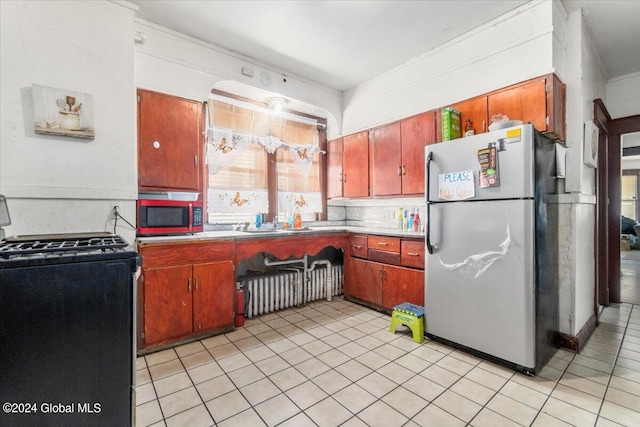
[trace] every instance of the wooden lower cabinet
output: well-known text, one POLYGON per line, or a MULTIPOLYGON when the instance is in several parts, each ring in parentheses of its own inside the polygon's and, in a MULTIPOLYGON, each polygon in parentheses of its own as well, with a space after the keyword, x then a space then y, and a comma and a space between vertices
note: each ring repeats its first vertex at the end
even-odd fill
POLYGON ((382 285, 383 283, 381 269, 382 264, 354 258, 350 258, 346 271, 343 291, 344 295, 378 306, 382 306, 382 285))
POLYGON ((383 265, 383 279, 382 306, 388 310, 392 310, 394 306, 405 302, 409 302, 420 306, 424 306, 424 271, 395 266, 383 265))
POLYGON ((233 324, 234 272, 232 260, 206 263, 153 268, 145 269, 144 278, 144 344, 147 346, 179 338, 228 326, 233 324))
POLYGON ((188 284, 192 277, 192 265, 187 265, 175 266, 146 269, 144 273, 144 344, 148 345, 187 335, 192 332, 192 313, 193 299, 188 284))
POLYGON ((347 257, 344 287, 344 295, 386 310, 391 311, 393 307, 404 302, 409 302, 420 306, 424 306, 424 271, 351 257, 347 257))
POLYGON ((234 323, 234 305, 235 273, 232 261, 223 261, 193 265, 194 284, 193 301, 193 332, 201 332, 220 328, 234 323))
POLYGON ((137 327, 137 350, 151 351, 180 342, 212 334, 234 330, 235 268, 233 258, 235 246, 234 241, 213 241, 185 242, 171 243, 138 243, 138 250, 143 260, 142 272, 138 280, 137 327))

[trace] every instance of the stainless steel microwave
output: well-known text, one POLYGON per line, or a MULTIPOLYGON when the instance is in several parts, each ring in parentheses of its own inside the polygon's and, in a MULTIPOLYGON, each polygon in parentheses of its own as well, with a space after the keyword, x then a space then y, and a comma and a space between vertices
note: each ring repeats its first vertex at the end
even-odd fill
POLYGON ((203 220, 203 201, 169 200, 147 199, 142 199, 137 201, 137 235, 141 236, 156 235, 189 234, 204 231, 203 220))

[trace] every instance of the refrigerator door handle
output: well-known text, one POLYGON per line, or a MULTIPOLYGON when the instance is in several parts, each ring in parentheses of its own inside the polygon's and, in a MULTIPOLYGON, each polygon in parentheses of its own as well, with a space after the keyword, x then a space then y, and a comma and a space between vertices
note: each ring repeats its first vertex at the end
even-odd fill
POLYGON ((427 157, 426 168, 426 207, 427 211, 426 216, 427 223, 426 224, 426 244, 429 254, 433 254, 435 247, 431 245, 430 238, 430 228, 431 223, 430 206, 430 169, 431 163, 433 159, 433 152, 429 152, 427 157))

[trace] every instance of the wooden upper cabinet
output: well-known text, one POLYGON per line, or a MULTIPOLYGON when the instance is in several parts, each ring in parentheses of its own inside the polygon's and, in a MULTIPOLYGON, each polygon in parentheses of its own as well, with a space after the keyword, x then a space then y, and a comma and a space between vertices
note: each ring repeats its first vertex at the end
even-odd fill
MULTIPOLYGON (((553 138, 565 139, 565 86, 554 73, 529 80, 494 91, 487 94, 450 105, 461 113, 461 127, 464 128, 467 118, 471 118, 476 135, 487 131, 493 115, 500 114, 506 115, 510 120, 521 120, 525 123, 531 123, 539 131, 544 133, 553 138)), ((437 123, 437 140, 442 141, 441 116, 438 112, 437 123)))
POLYGON ((343 137, 343 197, 369 197, 369 131, 363 131, 358 133, 343 137))
MULTIPOLYGON (((490 116, 488 114, 487 96, 479 96, 481 97, 474 98, 452 105, 453 108, 459 111, 461 116, 461 126, 463 135, 464 137, 464 130, 467 118, 471 119, 475 134, 487 132, 489 123, 490 116)), ((439 140, 441 140, 441 126, 439 126, 439 140)))
POLYGON ((531 122, 535 128, 541 131, 546 131, 546 102, 545 79, 538 79, 496 93, 488 96, 488 113, 490 121, 495 114, 504 114, 511 120, 521 120, 524 122, 531 122))
POLYGON ((554 74, 545 76, 527 81, 492 93, 488 95, 488 115, 489 121, 494 114, 503 114, 512 120, 521 120, 525 123, 531 123, 539 131, 561 140, 565 140, 565 127, 564 123, 565 109, 565 92, 564 85, 554 74))
POLYGON ((372 196, 385 195, 397 195, 402 193, 402 163, 401 140, 401 127, 400 122, 395 122, 372 130, 371 147, 371 161, 372 167, 371 186, 372 196))
POLYGON ((327 142, 327 198, 343 197, 343 138, 336 138, 338 139, 331 140, 327 142))
POLYGON ((175 190, 201 192, 202 188, 200 166, 203 148, 203 108, 200 102, 144 90, 138 90, 138 156, 139 190, 175 190))
POLYGON ((425 154, 424 149, 425 146, 436 142, 436 111, 430 111, 425 113, 419 114, 408 118, 401 121, 402 171, 402 194, 419 194, 424 193, 425 154))

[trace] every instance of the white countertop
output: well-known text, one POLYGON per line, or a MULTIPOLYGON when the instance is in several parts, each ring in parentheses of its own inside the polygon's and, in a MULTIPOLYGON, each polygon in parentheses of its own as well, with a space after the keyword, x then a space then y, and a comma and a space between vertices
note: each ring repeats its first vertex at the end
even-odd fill
POLYGON ((313 234, 346 232, 410 238, 417 238, 424 239, 424 234, 419 232, 407 232, 384 228, 376 228, 345 226, 314 226, 300 231, 286 230, 279 229, 276 231, 272 229, 263 231, 206 231, 188 235, 138 237, 136 240, 139 243, 152 243, 186 241, 211 240, 219 239, 221 240, 254 239, 264 237, 284 237, 313 234))

